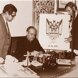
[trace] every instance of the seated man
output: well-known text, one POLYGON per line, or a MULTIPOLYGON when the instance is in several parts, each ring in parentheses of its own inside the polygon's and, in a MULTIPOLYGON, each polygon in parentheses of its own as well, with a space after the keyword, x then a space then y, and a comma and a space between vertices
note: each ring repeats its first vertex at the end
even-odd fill
POLYGON ((27 33, 26 37, 22 38, 24 39, 20 38, 17 42, 17 44, 16 51, 14 55, 19 61, 21 61, 25 59, 24 55, 28 53, 26 52, 32 53, 30 52, 36 51, 40 52, 44 52, 43 48, 41 46, 37 38, 36 39, 37 31, 33 26, 29 26, 31 27, 28 27, 26 31, 27 31, 27 33))

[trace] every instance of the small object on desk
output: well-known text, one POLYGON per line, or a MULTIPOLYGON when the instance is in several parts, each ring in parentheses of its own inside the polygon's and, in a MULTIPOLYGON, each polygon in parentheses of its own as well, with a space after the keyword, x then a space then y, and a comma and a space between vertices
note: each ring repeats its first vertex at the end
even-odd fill
POLYGON ((28 67, 29 66, 31 65, 29 58, 30 54, 31 53, 27 51, 27 55, 23 55, 27 57, 26 58, 23 62, 23 65, 28 67))
POLYGON ((44 65, 43 64, 35 60, 36 61, 32 61, 31 64, 32 65, 36 67, 40 66, 44 65))
POLYGON ((72 64, 71 60, 65 59, 56 59, 56 63, 59 65, 72 65, 72 64))
POLYGON ((51 55, 47 53, 45 54, 40 54, 39 57, 41 57, 46 56, 46 57, 51 55))
POLYGON ((4 60, 1 56, 0 58, 0 64, 3 64, 4 62, 4 60))
POLYGON ((39 52, 38 51, 35 51, 31 52, 31 55, 35 57, 35 56, 39 56, 39 52))
POLYGON ((30 66, 31 64, 28 57, 27 56, 26 60, 23 61, 23 66, 30 66))

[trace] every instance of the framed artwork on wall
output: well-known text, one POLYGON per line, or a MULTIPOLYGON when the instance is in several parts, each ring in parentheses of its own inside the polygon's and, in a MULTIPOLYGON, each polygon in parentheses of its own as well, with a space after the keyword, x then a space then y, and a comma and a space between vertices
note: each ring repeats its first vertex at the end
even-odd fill
POLYGON ((76 2, 76 0, 57 0, 57 10, 60 11, 64 11, 65 5, 69 2, 77 3, 76 2))

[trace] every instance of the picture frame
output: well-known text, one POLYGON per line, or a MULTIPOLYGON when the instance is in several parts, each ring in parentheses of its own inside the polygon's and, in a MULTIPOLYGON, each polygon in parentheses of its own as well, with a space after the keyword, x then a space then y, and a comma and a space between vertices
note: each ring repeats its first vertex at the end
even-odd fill
POLYGON ((68 2, 72 2, 76 4, 76 0, 57 0, 57 11, 64 11, 65 10, 65 6, 68 2))
POLYGON ((43 49, 48 50, 46 49, 53 50, 62 50, 63 51, 67 50, 67 52, 70 48, 70 43, 68 43, 64 40, 70 36, 69 27, 69 25, 70 15, 64 14, 40 14, 39 30, 39 41, 41 45, 43 48, 43 49), (45 38, 45 42, 44 40, 45 38))

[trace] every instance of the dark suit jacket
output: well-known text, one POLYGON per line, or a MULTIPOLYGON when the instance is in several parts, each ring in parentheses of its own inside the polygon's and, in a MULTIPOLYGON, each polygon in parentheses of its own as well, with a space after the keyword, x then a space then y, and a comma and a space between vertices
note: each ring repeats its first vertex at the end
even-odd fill
POLYGON ((17 41, 17 45, 16 50, 13 56, 14 56, 19 60, 23 60, 24 55, 28 52, 27 51, 31 52, 34 51, 40 51, 44 52, 44 51, 39 42, 38 39, 35 38, 31 43, 27 38, 28 37, 22 37, 18 39, 20 40, 17 41))
POLYGON ((4 20, 1 14, 0 15, 0 57, 6 58, 5 57, 8 51, 8 49, 10 45, 11 38, 10 33, 7 32, 6 25, 4 20))
POLYGON ((78 50, 78 14, 77 16, 74 20, 72 24, 72 33, 71 31, 72 35, 72 48, 78 50))

